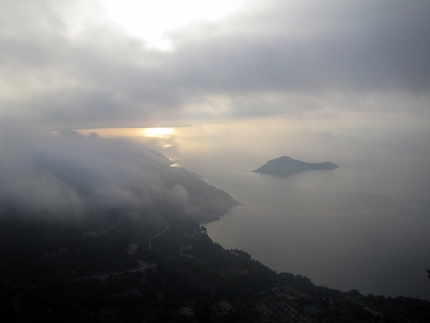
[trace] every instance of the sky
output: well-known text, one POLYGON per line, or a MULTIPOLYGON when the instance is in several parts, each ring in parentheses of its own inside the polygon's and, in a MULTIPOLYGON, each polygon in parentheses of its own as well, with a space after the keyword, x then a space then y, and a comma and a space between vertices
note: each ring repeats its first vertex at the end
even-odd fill
MULTIPOLYGON (((296 139, 296 146, 320 147, 319 159, 340 148, 337 144, 365 147, 371 142, 374 150, 396 147, 390 158, 402 158, 406 154, 428 166, 430 158, 430 41, 430 2, 386 0, 374 1, 343 0, 191 1, 126 1, 0 0, 0 120, 2 128, 0 148, 5 164, 1 176, 24 170, 39 174, 36 161, 23 159, 15 154, 17 149, 36 149, 35 140, 47 141, 42 132, 69 132, 73 130, 112 129, 111 134, 126 135, 127 129, 160 128, 176 129, 181 135, 164 144, 156 143, 163 153, 178 158, 186 153, 214 153, 226 143, 236 150, 245 149, 246 155, 260 155, 262 161, 283 135, 296 139)), ((52 146, 61 147, 63 138, 51 135, 52 146)), ((60 182, 73 188, 74 184, 63 178, 60 182)), ((312 158, 310 148, 302 155, 312 158)), ((354 152, 349 148, 349 158, 355 157, 354 152)))
POLYGON ((237 8, 217 8, 231 13, 224 16, 219 13, 209 17, 202 8, 214 6, 212 1, 185 1, 180 11, 177 2, 165 2, 155 7, 150 2, 112 1, 39 1, 35 2, 1 0, 0 59, 1 72, 0 117, 27 121, 35 126, 56 129, 168 126, 188 125, 267 117, 302 117, 311 112, 315 114, 346 113, 372 114, 374 118, 398 118, 417 121, 429 120, 430 52, 428 17, 430 5, 427 1, 251 1, 234 2, 237 8), (156 34, 164 35, 165 41, 157 47, 156 34))

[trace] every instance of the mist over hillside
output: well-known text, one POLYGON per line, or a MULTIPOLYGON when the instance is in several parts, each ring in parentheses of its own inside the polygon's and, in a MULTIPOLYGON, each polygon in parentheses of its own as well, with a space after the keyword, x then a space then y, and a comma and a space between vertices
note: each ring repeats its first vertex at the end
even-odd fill
POLYGON ((12 211, 16 214, 24 214, 28 216, 41 216, 61 220, 81 221, 90 214, 99 214, 113 209, 129 215, 136 215, 143 209, 147 210, 160 205, 199 220, 213 220, 225 213, 228 208, 238 203, 226 193, 202 181, 197 175, 180 168, 171 167, 172 162, 161 154, 142 145, 127 139, 111 139, 101 138, 96 135, 84 136, 72 131, 52 134, 43 132, 3 130, 0 143, 0 212, 4 215, 12 211))

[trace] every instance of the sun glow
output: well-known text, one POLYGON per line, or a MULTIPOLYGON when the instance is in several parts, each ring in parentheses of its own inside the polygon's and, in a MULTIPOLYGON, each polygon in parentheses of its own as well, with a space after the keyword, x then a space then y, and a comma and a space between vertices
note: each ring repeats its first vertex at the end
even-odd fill
POLYGON ((175 130, 176 129, 170 128, 144 128, 141 130, 141 134, 145 137, 158 138, 168 138, 172 136, 174 134, 175 130))
POLYGON ((115 0, 100 0, 108 19, 124 28, 128 33, 141 38, 148 42, 148 46, 160 49, 169 49, 171 45, 169 41, 166 37, 166 32, 174 30, 188 25, 193 22, 207 20, 219 20, 236 11, 245 5, 246 0, 219 0, 215 1, 187 0, 176 1, 172 0, 144 1, 126 0, 119 1, 115 0))

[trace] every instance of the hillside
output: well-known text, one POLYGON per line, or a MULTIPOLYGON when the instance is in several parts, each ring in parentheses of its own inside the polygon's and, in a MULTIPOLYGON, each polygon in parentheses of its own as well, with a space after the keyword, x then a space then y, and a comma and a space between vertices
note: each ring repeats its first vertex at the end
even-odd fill
MULTIPOLYGON (((180 168, 170 167, 170 162, 160 155, 149 152, 142 156, 145 182, 132 181, 140 173, 134 171, 118 177, 123 184, 131 182, 130 192, 139 193, 145 203, 128 206, 114 201, 98 202, 93 190, 100 189, 93 181, 94 177, 66 178, 86 200, 89 206, 78 216, 70 216, 55 209, 37 209, 11 203, 0 205, 0 318, 5 322, 246 322, 367 322, 379 320, 387 322, 430 322, 430 302, 411 298, 362 295, 357 291, 343 292, 315 285, 307 278, 299 274, 277 273, 252 258, 245 251, 224 249, 210 239, 201 223, 216 220, 231 207, 238 204, 230 195, 202 181, 197 175, 180 168)), ((122 191, 118 190, 108 195, 113 198, 122 191)), ((110 174, 115 173, 116 168, 110 167, 110 174)), ((102 185, 109 182, 98 180, 102 185)))
POLYGON ((154 221, 149 211, 131 217, 112 212, 96 219, 90 224, 55 223, 39 219, 31 220, 9 216, 1 220, 0 227, 0 260, 0 316, 8 322, 262 322, 373 322, 379 320, 385 322, 430 322, 430 302, 418 299, 399 297, 395 298, 371 295, 365 296, 356 291, 342 292, 325 287, 317 287, 306 277, 289 273, 277 273, 252 258, 245 252, 238 250, 225 250, 209 238, 204 227, 180 213, 176 214, 171 210, 158 210, 158 221, 154 221))

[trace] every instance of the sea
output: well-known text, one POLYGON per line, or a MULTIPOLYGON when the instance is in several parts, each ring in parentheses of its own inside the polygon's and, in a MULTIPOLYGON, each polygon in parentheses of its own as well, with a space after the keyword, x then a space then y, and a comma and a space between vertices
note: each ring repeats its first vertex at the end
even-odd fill
POLYGON ((403 118, 377 118, 372 114, 350 115, 343 110, 338 119, 331 116, 298 118, 258 118, 228 123, 199 125, 174 129, 174 135, 163 139, 154 149, 158 149, 178 165, 201 176, 206 182, 227 192, 242 204, 232 208, 220 220, 204 224, 210 237, 225 248, 245 250, 254 258, 277 272, 287 272, 306 276, 316 284, 343 291, 357 290, 364 295, 407 296, 430 300, 430 280, 425 269, 430 269, 430 143, 430 129, 424 120, 411 123, 403 118), (306 162, 334 162, 339 168, 328 170, 308 170, 283 178, 252 172, 269 160, 285 155, 306 162))
POLYGON ((231 194, 242 204, 232 208, 218 221, 205 224, 210 237, 225 248, 245 250, 254 258, 277 272, 286 272, 303 275, 309 278, 317 285, 345 291, 355 289, 364 295, 405 296, 430 300, 430 280, 425 269, 430 267, 430 208, 427 179, 411 178, 407 173, 381 166, 372 168, 347 163, 332 170, 309 170, 283 178, 253 172, 249 169, 238 169, 219 172, 199 172, 205 181, 231 194))

